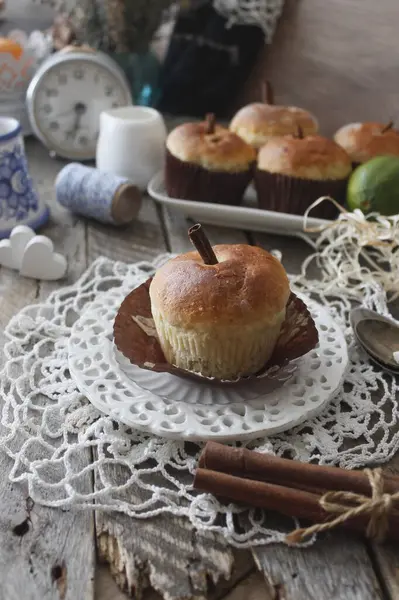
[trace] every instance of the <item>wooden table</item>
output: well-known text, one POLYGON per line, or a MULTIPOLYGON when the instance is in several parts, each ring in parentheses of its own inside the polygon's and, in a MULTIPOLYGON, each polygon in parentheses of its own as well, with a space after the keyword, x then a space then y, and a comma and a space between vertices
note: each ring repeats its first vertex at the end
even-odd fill
MULTIPOLYGON (((137 599, 145 592, 145 598, 160 597, 150 587, 150 583, 169 599, 208 598, 282 600, 369 600, 379 598, 399 599, 399 550, 390 546, 379 547, 348 534, 331 533, 308 549, 298 550, 276 545, 255 548, 251 551, 237 551, 230 548, 217 536, 194 531, 186 519, 166 515, 148 520, 134 520, 121 515, 108 515, 97 512, 68 512, 36 506, 32 513, 32 526, 22 538, 13 534, 13 527, 26 518, 26 488, 8 483, 7 476, 11 461, 0 453, 0 600, 90 600, 94 598, 104 600, 127 598, 116 586, 103 562, 109 563, 114 577, 122 588, 137 599)), ((25 279, 6 269, 0 269, 0 329, 4 328, 11 316, 26 305, 44 300, 52 290, 75 281, 92 261, 101 255, 126 262, 153 258, 163 251, 183 252, 191 247, 186 234, 189 225, 179 214, 158 208, 150 198, 146 198, 138 219, 126 229, 116 229, 74 216, 55 203, 53 184, 55 177, 63 164, 52 159, 38 142, 30 138, 27 148, 32 173, 39 191, 52 208, 51 221, 43 231, 67 257, 69 265, 67 280, 62 282, 41 282, 25 279)), ((279 248, 283 253, 283 261, 288 271, 297 272, 309 249, 305 242, 292 238, 258 234, 230 229, 206 227, 212 243, 256 243, 268 249, 279 248)), ((1 346, 5 338, 0 330, 1 346)))

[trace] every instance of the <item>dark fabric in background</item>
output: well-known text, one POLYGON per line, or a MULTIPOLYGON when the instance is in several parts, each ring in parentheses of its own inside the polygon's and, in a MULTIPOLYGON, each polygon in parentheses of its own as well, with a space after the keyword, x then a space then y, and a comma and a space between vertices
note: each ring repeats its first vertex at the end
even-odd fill
POLYGON ((226 27, 227 21, 214 10, 210 2, 202 2, 195 8, 180 13, 176 22, 166 57, 160 73, 160 94, 157 104, 159 110, 170 114, 202 117, 208 112, 214 112, 218 118, 228 117, 235 99, 242 89, 251 72, 260 51, 264 46, 264 37, 260 28, 255 26, 241 25, 226 27))

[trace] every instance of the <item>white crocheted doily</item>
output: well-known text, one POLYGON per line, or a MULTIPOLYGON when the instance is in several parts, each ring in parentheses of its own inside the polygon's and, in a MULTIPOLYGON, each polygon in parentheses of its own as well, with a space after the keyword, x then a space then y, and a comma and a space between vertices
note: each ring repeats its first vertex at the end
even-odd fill
POLYGON ((283 9, 285 0, 213 0, 213 5, 216 11, 218 12, 228 20, 228 26, 238 24, 251 25, 255 25, 262 28, 267 42, 271 42, 277 23, 283 9))
MULTIPOLYGON (((227 26, 236 25, 255 25, 261 27, 265 35, 266 42, 270 43, 283 8, 285 0, 213 0, 213 6, 217 12, 227 19, 227 26)), ((69 0, 67 7, 68 12, 76 13, 80 16, 81 7, 79 0, 69 0)), ((65 10, 65 3, 60 0, 41 0, 41 4, 51 4, 57 11, 65 10)), ((172 9, 179 9, 179 2, 171 0, 172 9)), ((39 0, 31 0, 36 3, 39 0)))
MULTIPOLYGON (((6 331, 8 341, 5 346, 6 364, 0 376, 1 427, 0 448, 13 459, 13 467, 9 475, 12 482, 28 481, 30 495, 34 501, 49 506, 95 508, 120 511, 143 519, 164 512, 187 516, 195 526, 222 532, 231 544, 242 545, 283 540, 284 534, 266 512, 223 504, 210 495, 197 493, 192 489, 193 475, 201 445, 163 439, 135 431, 98 412, 78 390, 68 370, 67 348, 72 326, 89 305, 111 289, 122 286, 129 289, 142 283, 166 257, 162 256, 154 263, 143 262, 131 265, 100 259, 93 263, 76 284, 53 293, 46 303, 27 307, 11 320, 6 331), (81 485, 84 475, 91 472, 97 484, 93 494, 81 485), (94 457, 89 466, 79 467, 75 458, 83 455, 88 448, 94 457), (112 474, 117 468, 120 477, 117 486, 112 474)), ((315 298, 330 307, 330 312, 347 335, 350 365, 343 392, 339 392, 322 415, 286 433, 253 441, 247 445, 260 451, 288 455, 298 460, 334 464, 349 468, 389 459, 399 447, 397 394, 398 386, 393 377, 383 374, 370 364, 362 351, 353 344, 348 323, 349 301, 341 292, 339 297, 328 300, 319 294, 315 298)), ((366 305, 387 311, 382 296, 365 288, 366 305)), ((312 283, 300 278, 293 278, 293 289, 310 295, 312 283)))

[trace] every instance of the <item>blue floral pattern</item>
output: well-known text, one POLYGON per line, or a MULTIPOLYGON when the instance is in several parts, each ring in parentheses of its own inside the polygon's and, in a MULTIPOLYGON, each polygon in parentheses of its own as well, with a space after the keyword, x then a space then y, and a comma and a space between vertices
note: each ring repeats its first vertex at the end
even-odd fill
POLYGON ((33 216, 39 210, 38 199, 33 187, 32 181, 28 171, 28 167, 23 147, 21 143, 16 143, 11 151, 9 148, 0 150, 0 219, 7 221, 13 220, 17 222, 25 219, 29 214, 33 216))

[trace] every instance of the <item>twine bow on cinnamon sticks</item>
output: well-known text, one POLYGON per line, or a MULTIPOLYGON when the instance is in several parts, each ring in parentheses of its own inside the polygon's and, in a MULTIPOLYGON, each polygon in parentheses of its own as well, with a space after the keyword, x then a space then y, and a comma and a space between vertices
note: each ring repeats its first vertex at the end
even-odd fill
POLYGON ((368 515, 370 519, 366 529, 366 536, 378 542, 384 542, 389 524, 389 517, 396 503, 399 507, 399 492, 393 494, 383 493, 384 484, 382 470, 378 468, 373 470, 365 469, 364 473, 368 476, 372 492, 372 498, 351 492, 330 491, 323 495, 319 501, 321 507, 328 513, 338 516, 331 520, 324 523, 320 523, 304 528, 297 529, 286 536, 287 543, 295 544, 314 534, 329 530, 343 524, 360 515, 368 515))
POLYGON ((359 531, 379 542, 388 539, 399 541, 399 477, 384 475, 381 469, 358 471, 351 471, 334 467, 319 466, 281 458, 271 455, 254 452, 244 448, 233 448, 209 441, 201 455, 194 482, 194 488, 238 502, 270 510, 275 510, 285 515, 309 520, 315 524, 305 528, 297 529, 287 535, 286 540, 288 544, 297 544, 313 534, 332 529, 338 526, 359 531))

